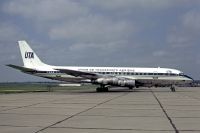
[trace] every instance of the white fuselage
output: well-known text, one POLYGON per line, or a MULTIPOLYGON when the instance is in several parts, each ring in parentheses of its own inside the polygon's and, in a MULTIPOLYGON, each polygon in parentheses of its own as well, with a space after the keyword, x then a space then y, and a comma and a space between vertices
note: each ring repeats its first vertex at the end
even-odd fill
POLYGON ((52 79, 57 80, 59 80, 71 82, 90 82, 90 80, 87 80, 81 77, 77 77, 65 74, 66 73, 61 73, 55 69, 68 69, 78 71, 93 73, 103 75, 116 76, 114 77, 126 78, 136 80, 141 80, 141 83, 147 84, 163 86, 170 84, 183 84, 191 82, 191 78, 185 75, 180 71, 175 69, 163 68, 157 67, 159 68, 148 68, 128 67, 76 67, 66 66, 68 67, 60 66, 51 66, 47 65, 49 66, 38 67, 37 70, 38 70, 34 75, 38 76, 52 79))

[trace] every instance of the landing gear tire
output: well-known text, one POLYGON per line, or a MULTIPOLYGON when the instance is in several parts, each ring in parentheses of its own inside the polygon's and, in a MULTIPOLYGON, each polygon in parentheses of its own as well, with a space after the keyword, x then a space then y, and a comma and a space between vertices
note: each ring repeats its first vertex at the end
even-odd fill
POLYGON ((133 90, 133 87, 129 87, 129 90, 133 90))
POLYGON ((96 92, 101 92, 101 88, 99 87, 97 87, 96 90, 96 92))
POLYGON ((98 87, 97 89, 96 87, 96 92, 108 92, 108 87, 98 87))
POLYGON ((172 92, 175 92, 176 91, 175 86, 171 86, 170 88, 172 92))

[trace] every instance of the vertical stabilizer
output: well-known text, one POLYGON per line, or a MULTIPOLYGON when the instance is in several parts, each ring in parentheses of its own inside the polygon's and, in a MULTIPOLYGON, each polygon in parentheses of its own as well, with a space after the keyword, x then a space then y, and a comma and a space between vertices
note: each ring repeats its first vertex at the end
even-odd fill
POLYGON ((37 68, 39 66, 43 66, 47 64, 45 64, 40 60, 36 54, 31 48, 26 41, 18 41, 18 42, 20 49, 21 54, 23 61, 25 67, 30 68, 37 68))

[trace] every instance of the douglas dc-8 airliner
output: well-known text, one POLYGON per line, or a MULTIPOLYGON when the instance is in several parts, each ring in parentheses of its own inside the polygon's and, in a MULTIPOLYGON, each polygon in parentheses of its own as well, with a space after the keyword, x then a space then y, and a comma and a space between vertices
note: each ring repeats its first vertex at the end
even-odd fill
POLYGON ((144 86, 149 87, 155 86, 156 87, 168 86, 174 93, 175 89, 175 85, 190 83, 194 80, 179 70, 167 68, 150 68, 128 67, 88 67, 66 66, 56 66, 48 65, 42 62, 36 54, 30 47, 26 41, 18 41, 19 46, 24 65, 25 66, 19 66, 10 64, 6 66, 8 66, 19 70, 25 73, 33 75, 50 79, 69 82, 76 83, 89 83, 98 85, 101 87, 96 88, 96 92, 108 91, 108 87, 113 86, 123 87, 127 87, 130 89, 136 88, 144 86))

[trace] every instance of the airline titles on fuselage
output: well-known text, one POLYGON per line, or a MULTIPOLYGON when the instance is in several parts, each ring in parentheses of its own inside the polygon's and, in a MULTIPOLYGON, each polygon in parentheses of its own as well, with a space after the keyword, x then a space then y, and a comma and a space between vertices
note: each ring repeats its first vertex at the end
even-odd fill
POLYGON ((79 71, 92 72, 135 72, 135 70, 133 69, 113 69, 115 68, 102 69, 96 68, 98 69, 89 69, 85 68, 87 69, 78 69, 79 71))

